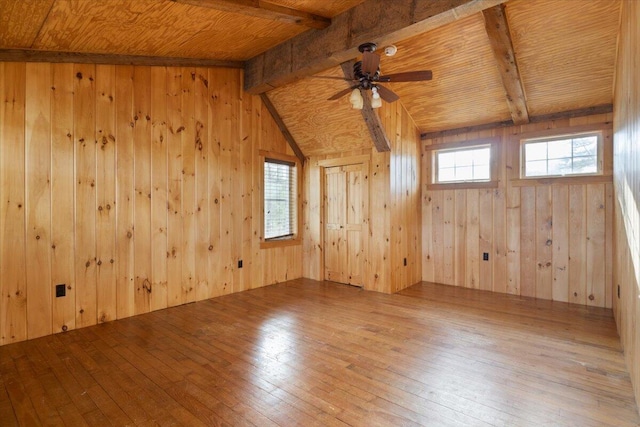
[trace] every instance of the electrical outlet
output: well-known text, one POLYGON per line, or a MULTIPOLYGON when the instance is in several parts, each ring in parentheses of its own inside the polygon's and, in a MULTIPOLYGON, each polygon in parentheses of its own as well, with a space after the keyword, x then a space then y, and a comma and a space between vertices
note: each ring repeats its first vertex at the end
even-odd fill
POLYGON ((489 253, 485 252, 483 254, 483 259, 484 261, 488 261, 489 259, 489 253))
POLYGON ((57 284, 55 288, 56 294, 56 298, 66 296, 66 285, 64 284, 57 284))
POLYGON ((238 260, 238 268, 242 268, 243 266, 243 262, 242 260, 238 260))

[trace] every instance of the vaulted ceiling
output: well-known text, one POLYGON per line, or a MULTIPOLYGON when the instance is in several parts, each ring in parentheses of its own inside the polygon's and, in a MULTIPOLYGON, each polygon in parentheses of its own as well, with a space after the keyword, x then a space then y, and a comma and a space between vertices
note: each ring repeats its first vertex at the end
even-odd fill
POLYGON ((382 74, 424 69, 433 70, 432 82, 388 83, 424 134, 465 127, 528 121, 590 109, 611 108, 620 0, 393 0, 187 0, 0 0, 0 60, 36 60, 156 64, 161 65, 218 65, 245 68, 246 89, 252 93, 265 93, 305 155, 326 154, 372 146, 368 131, 359 111, 352 110, 346 98, 327 102, 331 95, 348 87, 348 82, 316 78, 312 75, 343 77, 341 63, 358 57, 357 45, 366 41, 398 46, 398 54, 381 58, 382 74))

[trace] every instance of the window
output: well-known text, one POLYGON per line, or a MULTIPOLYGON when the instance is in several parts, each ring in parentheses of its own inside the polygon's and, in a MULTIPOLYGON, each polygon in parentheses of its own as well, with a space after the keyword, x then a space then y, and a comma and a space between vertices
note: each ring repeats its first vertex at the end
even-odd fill
POLYGON ((298 186, 300 172, 299 163, 296 158, 276 153, 268 153, 260 152, 263 166, 263 184, 262 211, 263 215, 262 222, 262 243, 269 243, 298 241, 298 213, 299 209, 298 186))
POLYGON ((500 138, 493 137, 481 139, 426 145, 425 147, 431 167, 430 180, 428 187, 434 189, 457 188, 495 188, 498 184, 498 162, 500 158, 500 138))
POLYGON ((490 169, 491 159, 491 150, 489 145, 483 145, 459 149, 437 150, 435 153, 435 165, 434 169, 436 174, 434 182, 439 183, 468 182, 489 181, 491 177, 490 169))
POLYGON ((521 152, 522 160, 522 169, 521 174, 523 178, 554 177, 560 177, 570 175, 597 175, 602 173, 601 163, 600 132, 558 136, 549 138, 531 139, 522 140, 521 152))

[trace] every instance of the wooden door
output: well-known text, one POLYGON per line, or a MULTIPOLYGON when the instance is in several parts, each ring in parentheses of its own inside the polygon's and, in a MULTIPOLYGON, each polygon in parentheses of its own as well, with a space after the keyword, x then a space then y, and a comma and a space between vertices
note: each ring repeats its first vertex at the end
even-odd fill
POLYGON ((325 216, 325 279, 332 281, 359 286, 363 286, 363 238, 364 196, 364 176, 362 163, 356 165, 342 166, 325 168, 324 208, 325 216))

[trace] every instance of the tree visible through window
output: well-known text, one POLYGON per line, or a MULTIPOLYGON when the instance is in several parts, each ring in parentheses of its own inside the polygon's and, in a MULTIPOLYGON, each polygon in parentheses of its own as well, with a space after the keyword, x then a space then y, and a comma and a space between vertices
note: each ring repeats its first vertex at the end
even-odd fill
POLYGON ((552 139, 525 141, 523 145, 523 157, 524 162, 523 176, 528 177, 553 176, 599 174, 599 141, 598 134, 565 136, 552 139))
POLYGON ((265 159, 264 164, 264 239, 280 239, 294 236, 296 232, 296 193, 296 164, 280 160, 265 159))

